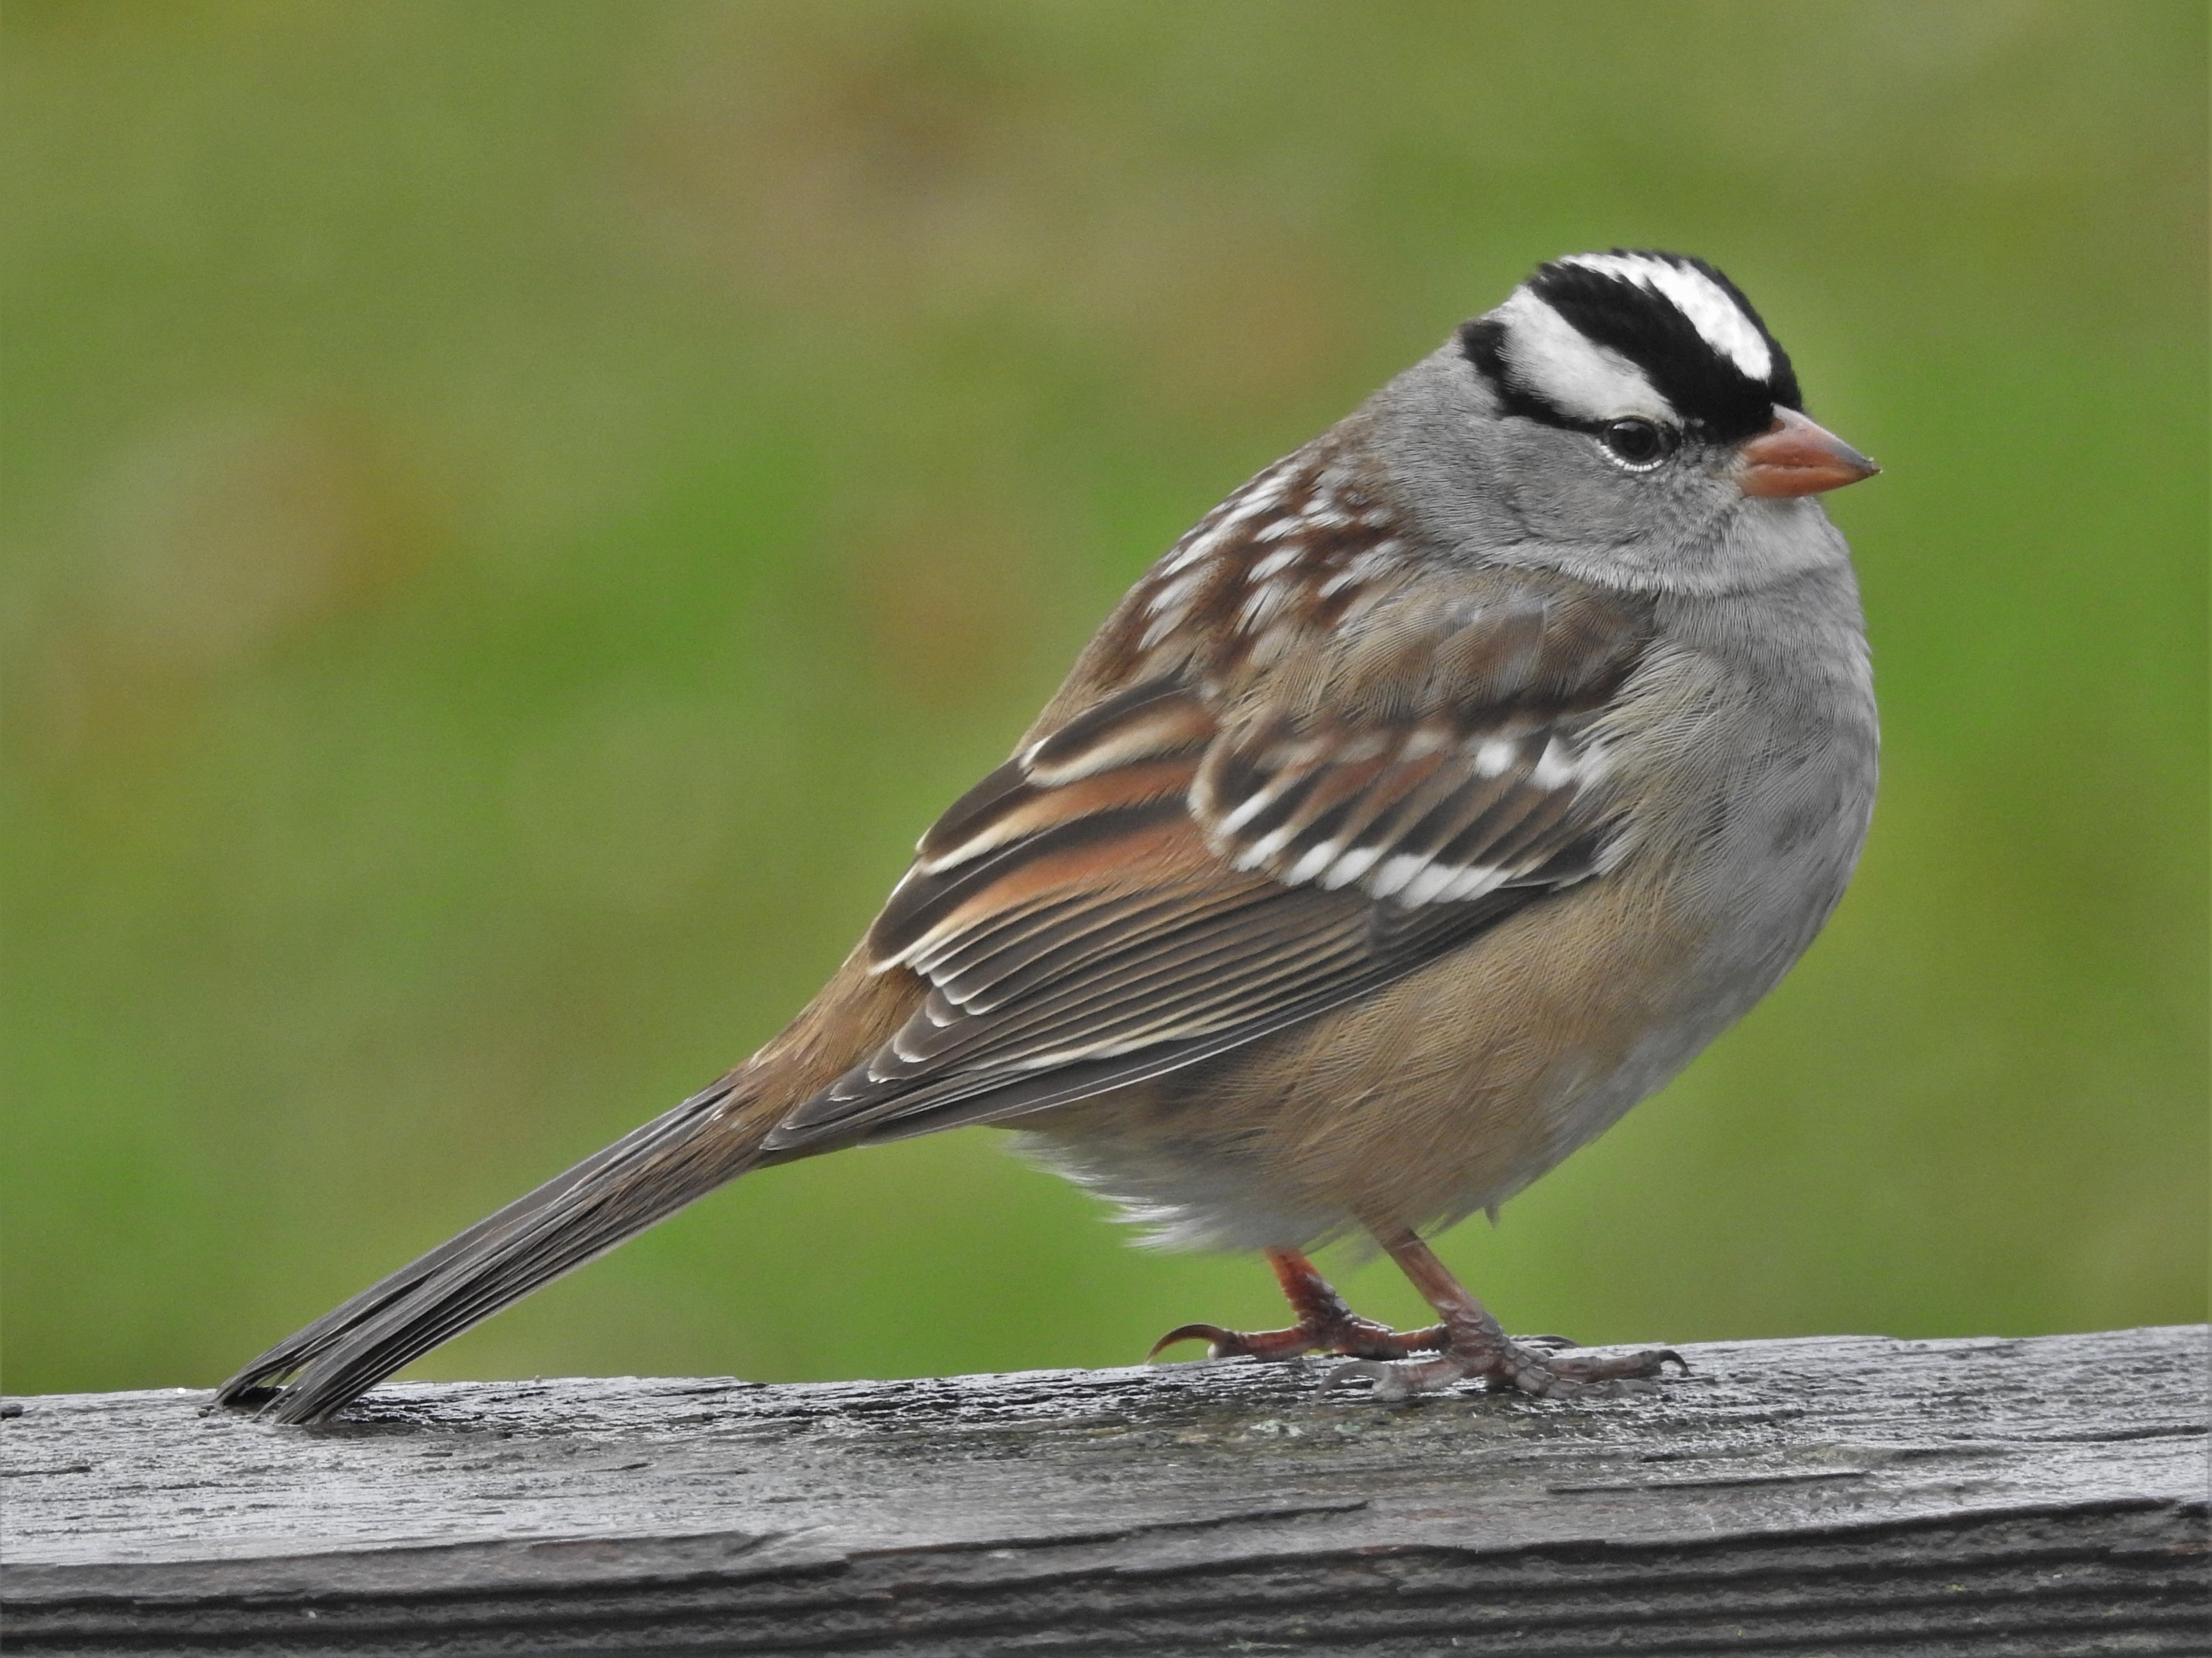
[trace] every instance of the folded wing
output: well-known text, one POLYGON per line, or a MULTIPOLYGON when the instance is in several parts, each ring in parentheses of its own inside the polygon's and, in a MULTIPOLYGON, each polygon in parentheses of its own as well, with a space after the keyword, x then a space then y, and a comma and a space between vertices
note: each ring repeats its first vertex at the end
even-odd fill
POLYGON ((1638 662, 1645 635, 1636 615, 1539 593, 1432 619, 1415 639, 1384 631, 1388 661, 1346 664, 1362 690, 1325 719, 1285 706, 1246 705, 1188 662, 1102 697, 988 777, 939 819, 866 944, 877 970, 910 969, 928 987, 922 1005, 886 1044, 785 1117, 763 1149, 782 1156, 1036 1112, 1188 1065, 1364 994, 1462 943, 1508 913, 1598 872, 1619 819, 1618 792, 1609 789, 1602 720, 1638 662), (1452 701, 1424 694, 1437 683, 1477 689, 1452 701))

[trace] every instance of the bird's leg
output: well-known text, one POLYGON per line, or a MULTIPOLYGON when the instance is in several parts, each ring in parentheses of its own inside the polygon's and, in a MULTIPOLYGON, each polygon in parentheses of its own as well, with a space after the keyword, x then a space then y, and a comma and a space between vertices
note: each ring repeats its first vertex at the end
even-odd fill
POLYGON ((1364 1376, 1372 1379, 1376 1398, 1401 1399, 1415 1393, 1440 1389, 1468 1377, 1480 1377, 1494 1388, 1508 1388, 1540 1397, 1560 1387, 1619 1378, 1656 1378, 1669 1360, 1686 1372, 1686 1363, 1672 1350, 1660 1349, 1613 1357, 1548 1350, 1557 1339, 1544 1339, 1544 1346, 1515 1342, 1478 1299, 1461 1285, 1426 1244, 1407 1230, 1377 1235, 1390 1254, 1443 1320, 1442 1350, 1433 1357, 1386 1363, 1363 1355, 1335 1370, 1330 1381, 1364 1376))
POLYGON ((1303 1254, 1285 1248, 1265 1252, 1298 1321, 1289 1329, 1245 1333, 1203 1323, 1187 1324, 1170 1332, 1153 1345, 1150 1357, 1182 1340, 1206 1339, 1210 1357, 1252 1357, 1265 1359, 1286 1359, 1310 1351, 1327 1351, 1368 1360, 1402 1359, 1415 1352, 1443 1348, 1449 1333, 1444 1325, 1404 1333, 1354 1315, 1340 1294, 1303 1254))

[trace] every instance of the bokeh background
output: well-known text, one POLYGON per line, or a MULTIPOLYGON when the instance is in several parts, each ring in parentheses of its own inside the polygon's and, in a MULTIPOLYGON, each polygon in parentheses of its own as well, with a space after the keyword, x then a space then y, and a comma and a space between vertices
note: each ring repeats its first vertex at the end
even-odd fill
MULTIPOLYGON (((1699 252, 1741 281, 1794 352, 1817 414, 1890 469, 1832 504, 1859 552, 1887 721, 1884 793, 1857 885, 1800 970, 1667 1093, 1445 1254, 1514 1324, 1598 1340, 1829 1332, 2025 1333, 2202 1318, 2206 1303, 2206 16, 2197 3, 1604 7, 1328 3, 14 3, 5 25, 5 1381, 18 1391, 208 1382, 340 1297, 695 1088, 773 1032, 845 951, 936 811, 998 759, 1116 594, 1201 511, 1558 252, 1622 243, 1699 252)), ((434 1357, 422 1375, 726 1371, 767 1380, 1130 1361, 1181 1320, 1274 1321, 1278 1304, 1256 1261, 1138 1253, 1101 1209, 974 1131, 754 1176, 434 1357)), ((1418 1315, 1394 1271, 1345 1260, 1347 1289, 1378 1316, 1418 1315)))

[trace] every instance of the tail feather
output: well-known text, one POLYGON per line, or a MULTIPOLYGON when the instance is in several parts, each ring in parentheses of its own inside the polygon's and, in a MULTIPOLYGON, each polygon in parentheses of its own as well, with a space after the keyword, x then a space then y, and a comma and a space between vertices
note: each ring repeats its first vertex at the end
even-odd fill
POLYGON ((408 1363, 553 1279, 585 1264, 737 1175, 759 1160, 762 1133, 735 1133, 730 1113, 744 1083, 743 1072, 733 1073, 373 1285, 255 1359, 217 1390, 217 1403, 260 1406, 265 1415, 283 1424, 318 1422, 408 1363))

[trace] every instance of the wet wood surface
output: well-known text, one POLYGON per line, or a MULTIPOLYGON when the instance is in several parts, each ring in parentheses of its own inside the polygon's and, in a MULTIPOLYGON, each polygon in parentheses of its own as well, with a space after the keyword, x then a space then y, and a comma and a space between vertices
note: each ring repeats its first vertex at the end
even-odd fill
POLYGON ((1393 1406, 1323 1383, 1326 1364, 1224 1363, 814 1385, 631 1379, 386 1387, 324 1429, 276 1428, 182 1390, 20 1399, 0 1418, 0 1594, 9 1652, 1133 1654, 1224 1651, 1410 1655, 1501 1648, 1517 1655, 1705 1652, 2027 1655, 2212 1652, 2207 1543, 2207 1329, 2183 1327, 2027 1339, 1904 1340, 1848 1337, 1692 1346, 1687 1377, 1538 1400, 1469 1390, 1393 1406))

